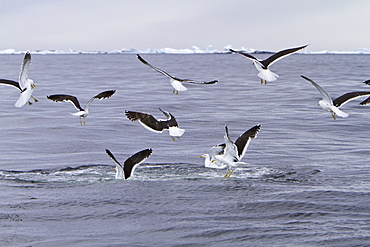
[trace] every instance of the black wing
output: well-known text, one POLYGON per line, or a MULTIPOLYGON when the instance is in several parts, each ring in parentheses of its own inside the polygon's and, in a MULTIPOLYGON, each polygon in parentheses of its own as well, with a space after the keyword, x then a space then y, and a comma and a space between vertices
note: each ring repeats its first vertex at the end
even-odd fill
POLYGON ((139 60, 140 61, 144 64, 148 66, 154 70, 170 78, 177 80, 179 80, 179 79, 172 76, 166 72, 150 64, 145 60, 138 54, 137 53, 137 57, 139 60))
POLYGON ((100 99, 98 100, 105 99, 106 99, 112 96, 116 91, 117 90, 110 90, 102 92, 92 98, 96 99, 100 99))
POLYGON ((110 90, 102 92, 97 95, 96 95, 90 99, 87 103, 85 107, 85 111, 86 109, 88 112, 91 103, 92 103, 94 99, 96 99, 100 100, 109 98, 114 94, 116 90, 110 90))
POLYGON ((151 115, 149 114, 138 112, 129 111, 125 111, 125 114, 128 119, 132 121, 139 121, 150 129, 150 130, 155 131, 162 132, 164 128, 165 130, 166 128, 165 121, 159 121, 151 115))
POLYGON ((241 135, 238 138, 235 142, 236 147, 237 145, 238 150, 238 154, 240 158, 241 159, 244 155, 251 139, 256 137, 259 131, 260 131, 261 125, 257 125, 246 131, 241 135))
POLYGON ((309 45, 305 45, 300 47, 294 48, 286 49, 278 52, 274 54, 266 59, 260 62, 267 68, 270 65, 278 60, 295 52, 299 50, 303 49, 309 45))
POLYGON ((366 81, 362 82, 368 85, 370 85, 370 80, 366 80, 368 81, 366 81))
POLYGON ((360 105, 366 105, 370 103, 370 97, 368 97, 368 98, 361 102, 360 105))
POLYGON ((136 153, 127 159, 124 164, 124 173, 125 179, 128 179, 132 174, 136 166, 137 166, 150 156, 152 152, 152 149, 146 149, 136 153))
POLYGON ((21 91, 22 91, 22 90, 18 82, 11 80, 4 79, 0 79, 0 83, 3 84, 4 84, 16 87, 17 88, 21 91))
POLYGON ((56 94, 57 95, 53 95, 47 96, 47 98, 56 102, 71 102, 77 110, 84 111, 84 110, 80 105, 79 101, 78 100, 75 96, 70 95, 56 94))
MULTIPOLYGON (((350 101, 360 97, 370 95, 370 92, 349 92, 351 93, 347 93, 339 97, 334 100, 333 101, 334 106, 339 107, 350 101)), ((359 104, 363 105, 368 104, 369 102, 369 98, 359 104)))
POLYGON ((206 81, 201 81, 186 79, 176 79, 182 82, 190 83, 195 84, 214 84, 218 83, 218 80, 206 81))
POLYGON ((105 150, 108 156, 117 164, 123 168, 123 167, 114 156, 107 148, 106 150, 105 150))
POLYGON ((178 127, 178 124, 174 116, 170 113, 166 111, 164 111, 159 108, 160 111, 166 116, 167 120, 165 121, 160 121, 160 123, 164 126, 165 126, 166 129, 170 127, 178 127))
POLYGON ((228 49, 232 52, 237 53, 242 55, 252 60, 254 60, 258 61, 259 60, 255 57, 249 54, 238 51, 232 50, 234 49, 228 49))

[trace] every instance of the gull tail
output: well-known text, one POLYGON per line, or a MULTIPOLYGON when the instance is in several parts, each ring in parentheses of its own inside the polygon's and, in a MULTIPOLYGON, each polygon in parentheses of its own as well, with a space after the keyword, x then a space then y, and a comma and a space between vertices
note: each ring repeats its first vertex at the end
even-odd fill
POLYGON ((79 112, 71 113, 69 114, 76 116, 81 116, 86 112, 84 111, 77 111, 79 112))
POLYGON ((183 86, 181 82, 177 81, 178 80, 171 79, 171 84, 175 90, 180 91, 184 91, 189 90, 184 86, 183 86))
POLYGON ((169 133, 171 136, 178 137, 182 136, 184 134, 185 130, 178 127, 169 127, 169 133))
POLYGON ((21 107, 26 104, 29 100, 32 94, 33 90, 34 89, 27 89, 23 91, 22 91, 20 96, 18 100, 15 104, 16 107, 21 107))
POLYGON ((349 116, 349 114, 342 111, 338 108, 334 106, 330 108, 332 109, 331 110, 337 115, 343 118, 345 118, 349 116))
POLYGON ((279 76, 268 69, 264 69, 258 73, 258 76, 264 80, 268 82, 276 81, 279 76))

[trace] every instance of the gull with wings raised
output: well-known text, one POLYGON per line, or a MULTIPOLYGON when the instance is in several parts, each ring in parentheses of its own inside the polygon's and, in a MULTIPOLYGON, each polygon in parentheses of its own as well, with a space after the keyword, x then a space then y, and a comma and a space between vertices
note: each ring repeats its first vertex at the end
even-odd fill
POLYGON ((94 101, 92 100, 96 99, 100 100, 109 98, 117 91, 115 90, 109 90, 100 93, 96 95, 89 100, 85 106, 85 108, 82 108, 76 96, 62 94, 58 94, 47 96, 47 98, 56 102, 68 102, 72 103, 74 107, 79 111, 75 113, 70 113, 73 115, 81 117, 80 118, 80 124, 86 124, 86 122, 85 118, 88 116, 89 112, 90 104, 94 101))
POLYGON ((228 171, 225 175, 226 179, 230 177, 236 167, 247 164, 247 163, 240 161, 244 156, 249 145, 251 140, 255 138, 260 130, 261 125, 256 125, 245 132, 234 142, 230 139, 227 126, 225 126, 225 136, 224 134, 225 148, 223 154, 215 155, 213 162, 217 160, 222 163, 226 164, 228 167, 228 171))
MULTIPOLYGON (((369 96, 370 92, 365 92, 359 91, 351 92, 344 94, 341 96, 333 100, 332 99, 328 93, 320 86, 315 82, 307 77, 301 75, 301 77, 310 82, 314 86, 315 86, 320 93, 322 97, 322 101, 321 99, 318 104, 323 110, 330 112, 334 120, 336 120, 336 116, 341 116, 339 117, 345 118, 349 116, 349 114, 344 112, 338 108, 342 106, 346 103, 357 98, 364 96, 369 96)), ((360 103, 362 105, 370 103, 370 102, 366 100, 360 103)))
POLYGON ((253 63, 258 71, 259 71, 258 75, 260 78, 261 84, 266 84, 269 82, 276 81, 279 76, 271 71, 269 69, 270 66, 277 61, 283 58, 308 46, 309 45, 304 45, 304 46, 282 50, 276 53, 275 53, 266 59, 265 60, 261 60, 249 54, 231 49, 228 49, 232 52, 240 54, 244 56, 253 61, 253 63))
POLYGON ((4 79, 0 79, 0 83, 6 85, 12 86, 20 90, 21 95, 20 96, 18 100, 15 104, 16 107, 21 107, 27 103, 28 102, 29 106, 33 104, 28 100, 32 97, 34 101, 34 102, 38 102, 38 100, 32 96, 33 91, 34 91, 35 85, 32 80, 28 78, 28 73, 29 67, 31 63, 31 56, 30 52, 27 52, 24 57, 21 67, 21 69, 18 82, 16 81, 4 79))

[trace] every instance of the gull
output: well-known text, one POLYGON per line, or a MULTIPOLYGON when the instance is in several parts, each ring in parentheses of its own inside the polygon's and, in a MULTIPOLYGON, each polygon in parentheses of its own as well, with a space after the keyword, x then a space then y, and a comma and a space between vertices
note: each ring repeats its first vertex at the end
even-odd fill
POLYGON ((165 130, 169 130, 169 135, 171 136, 172 140, 175 140, 175 136, 178 140, 184 134, 185 130, 178 127, 178 124, 174 116, 170 113, 159 108, 160 111, 165 115, 166 119, 164 120, 160 119, 158 120, 151 115, 146 113, 137 112, 131 111, 125 111, 125 114, 128 119, 134 122, 135 121, 139 121, 139 123, 147 129, 154 132, 158 133, 162 133, 164 129, 165 130))
POLYGON ((187 83, 198 84, 215 84, 219 81, 215 80, 211 81, 198 81, 187 79, 183 79, 177 78, 160 69, 155 67, 150 64, 145 60, 138 54, 137 53, 137 58, 144 64, 148 66, 154 70, 164 75, 169 78, 170 78, 170 82, 172 86, 174 89, 172 92, 176 94, 178 94, 179 91, 185 91, 188 89, 181 83, 185 82, 187 83))
POLYGON ((249 54, 238 51, 232 50, 234 49, 228 49, 232 52, 240 54, 252 60, 256 68, 259 72, 258 75, 260 78, 261 84, 266 84, 269 82, 276 81, 279 76, 271 71, 269 69, 269 65, 270 66, 277 61, 299 50, 303 49, 309 45, 304 45, 304 46, 282 50, 272 55, 266 59, 265 60, 261 60, 249 54))
POLYGON ((80 118, 80 124, 86 124, 86 122, 85 118, 88 116, 89 112, 90 105, 93 101, 95 99, 100 99, 98 100, 106 99, 112 96, 116 91, 117 90, 109 90, 100 93, 96 95, 89 100, 85 106, 85 108, 82 108, 77 98, 77 97, 71 95, 59 94, 47 96, 47 98, 56 102, 70 102, 74 105, 73 106, 79 111, 75 113, 71 113, 72 115, 79 116, 80 118))
POLYGON ((105 150, 107 154, 116 164, 116 171, 115 178, 118 179, 122 179, 126 180, 132 176, 136 167, 149 157, 152 153, 152 149, 146 149, 138 152, 134 154, 127 159, 126 160, 123 165, 121 165, 111 152, 107 149, 105 150))
POLYGON ((251 128, 242 134, 235 142, 235 143, 231 141, 228 131, 228 127, 225 125, 225 133, 224 137, 225 145, 225 149, 223 154, 215 155, 213 162, 217 160, 227 165, 228 167, 228 171, 224 177, 229 178, 233 172, 235 167, 248 164, 240 161, 244 156, 249 145, 251 140, 255 138, 260 130, 261 126, 260 124, 251 128))
MULTIPOLYGON (((318 104, 324 110, 330 112, 334 120, 336 120, 336 116, 341 116, 339 117, 345 118, 349 116, 349 114, 342 111, 338 108, 340 107, 346 103, 350 101, 359 97, 366 96, 370 95, 370 92, 350 92, 342 95, 334 100, 332 100, 329 94, 320 86, 312 80, 302 75, 300 76, 313 84, 317 89, 320 93, 322 97, 322 101, 321 99, 318 104)), ((360 103, 362 104, 362 105, 370 103, 366 100, 360 103)))
POLYGON ((21 94, 18 100, 15 104, 16 107, 21 107, 27 103, 28 102, 29 106, 33 104, 28 100, 32 97, 34 101, 34 102, 38 102, 38 100, 32 96, 33 90, 34 92, 35 85, 32 80, 28 78, 28 70, 31 63, 31 55, 29 51, 25 54, 21 67, 21 69, 19 77, 19 82, 18 82, 11 80, 4 79, 0 79, 0 83, 3 84, 15 87, 19 89, 21 94))
POLYGON ((228 166, 227 165, 217 160, 215 160, 215 156, 218 155, 222 155, 224 154, 225 146, 227 145, 223 144, 219 144, 212 147, 209 152, 211 154, 207 154, 207 153, 200 156, 200 158, 204 158, 205 159, 204 164, 206 168, 223 169, 224 169, 228 166))

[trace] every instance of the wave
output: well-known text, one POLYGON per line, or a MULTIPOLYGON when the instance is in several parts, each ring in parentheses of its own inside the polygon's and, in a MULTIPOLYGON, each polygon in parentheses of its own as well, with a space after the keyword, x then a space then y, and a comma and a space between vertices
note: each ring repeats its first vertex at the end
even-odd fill
MULTIPOLYGON (((277 51, 258 50, 251 48, 234 48, 230 45, 225 46, 223 50, 219 50, 215 49, 210 45, 204 50, 196 46, 186 49, 162 48, 159 49, 155 48, 150 48, 142 50, 132 49, 124 49, 108 51, 94 51, 74 50, 70 49, 65 51, 61 50, 35 50, 29 51, 33 54, 58 54, 56 55, 65 54, 138 54, 136 53, 145 54, 219 54, 230 53, 229 49, 239 50, 247 53, 256 54, 271 54, 277 51)), ((303 54, 344 54, 353 55, 366 54, 370 54, 370 48, 361 48, 350 51, 338 51, 328 50, 316 51, 304 50, 296 53, 303 54)), ((0 50, 0 55, 11 54, 24 54, 28 51, 17 51, 14 49, 7 49, 3 50, 0 50)))

